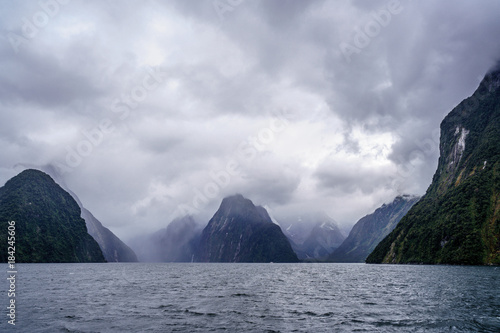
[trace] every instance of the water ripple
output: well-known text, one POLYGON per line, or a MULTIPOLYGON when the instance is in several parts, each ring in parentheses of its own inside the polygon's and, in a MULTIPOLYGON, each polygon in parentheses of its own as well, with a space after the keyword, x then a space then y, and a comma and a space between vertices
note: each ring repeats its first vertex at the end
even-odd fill
MULTIPOLYGON (((446 331, 461 332, 500 332, 500 279, 496 267, 414 266, 386 266, 350 264, 86 264, 29 265, 19 265, 16 332, 208 332, 212 331, 245 332, 438 332, 446 331)), ((0 330, 8 332, 11 328, 2 323, 0 330)), ((7 306, 4 297, 0 306, 7 306)), ((7 290, 3 280, 0 287, 7 290)))

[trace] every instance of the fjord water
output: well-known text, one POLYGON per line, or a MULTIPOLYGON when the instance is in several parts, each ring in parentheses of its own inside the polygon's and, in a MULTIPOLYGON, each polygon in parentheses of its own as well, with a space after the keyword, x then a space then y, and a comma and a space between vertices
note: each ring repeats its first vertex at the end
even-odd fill
POLYGON ((16 329, 7 324, 6 307, 6 280, 2 279, 2 306, 4 313, 0 331, 35 332, 206 332, 215 331, 238 332, 451 332, 500 332, 500 267, 445 266, 412 266, 349 264, 136 264, 19 264, 16 289, 16 329))

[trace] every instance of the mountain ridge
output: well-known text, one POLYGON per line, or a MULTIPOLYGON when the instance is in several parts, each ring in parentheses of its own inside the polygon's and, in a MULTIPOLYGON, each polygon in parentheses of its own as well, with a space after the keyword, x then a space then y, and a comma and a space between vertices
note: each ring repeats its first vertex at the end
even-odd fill
MULTIPOLYGON (((81 211, 81 217, 85 220, 88 232, 98 243, 107 262, 137 262, 138 260, 136 255, 133 250, 118 237, 109 229, 102 224, 83 204, 78 196, 69 187, 61 176, 57 169, 52 165, 46 165, 41 167, 36 167, 32 166, 32 169, 39 170, 47 174, 63 189, 70 194, 80 207, 81 211)), ((18 165, 24 168, 24 165, 20 164, 18 165)))
POLYGON ((23 263, 78 262, 106 262, 103 254, 97 242, 88 234, 85 222, 81 217, 81 210, 77 203, 68 192, 64 191, 49 175, 38 170, 28 169, 7 181, 5 185, 0 188, 0 239, 5 250, 0 255, 0 261, 7 262, 7 221, 15 221, 16 239, 16 262, 23 263))
POLYGON ((473 95, 460 102, 443 120, 441 124, 440 153, 437 170, 425 195, 408 213, 393 231, 381 242, 367 258, 367 263, 413 263, 436 264, 464 264, 475 265, 500 264, 500 144, 500 70, 497 68, 486 75, 473 95))
POLYGON ((366 258, 378 244, 383 239, 394 229, 402 218, 409 210, 420 198, 419 196, 409 195, 402 195, 397 197, 390 203, 384 204, 378 208, 372 213, 365 216, 358 221, 353 227, 348 236, 340 246, 329 256, 328 260, 334 262, 364 262, 366 258))
POLYGON ((298 262, 298 259, 286 237, 282 232, 280 227, 273 222, 264 208, 253 204, 251 200, 244 198, 240 193, 223 199, 219 208, 202 232, 198 250, 194 260, 202 262, 298 262))

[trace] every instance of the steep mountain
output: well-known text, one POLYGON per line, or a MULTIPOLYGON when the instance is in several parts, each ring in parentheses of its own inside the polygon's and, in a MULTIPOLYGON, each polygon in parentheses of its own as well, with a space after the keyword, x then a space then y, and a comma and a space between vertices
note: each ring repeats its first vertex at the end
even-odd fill
POLYGON ((191 262, 194 258, 195 253, 201 231, 198 225, 195 221, 192 216, 187 216, 173 220, 166 228, 164 228, 152 234, 138 237, 130 242, 138 256, 140 261, 151 262, 191 262))
POLYGON ((310 259, 316 259, 320 260, 324 259, 336 249, 345 240, 345 236, 340 230, 336 222, 327 215, 323 213, 305 215, 299 218, 300 223, 311 226, 313 226, 308 228, 304 226, 300 227, 296 223, 295 226, 294 231, 301 230, 302 234, 298 233, 294 233, 293 236, 288 236, 291 242, 292 247, 300 260, 310 259))
POLYGON ((298 262, 298 258, 292 249, 288 240, 282 232, 279 226, 273 223, 266 210, 262 207, 257 207, 249 200, 240 195, 234 195, 223 200, 218 210, 203 230, 195 260, 202 262, 298 262))
MULTIPOLYGON (((138 260, 136 255, 133 250, 122 241, 112 232, 107 228, 103 226, 101 222, 94 217, 90 211, 80 205, 82 213, 81 217, 85 220, 88 232, 98 243, 102 251, 105 258, 108 262, 137 262, 138 260)), ((75 198, 77 195, 71 195, 75 198)))
MULTIPOLYGON (((49 175, 54 181, 73 197, 79 206, 82 212, 81 217, 85 220, 88 232, 98 243, 107 262, 138 262, 137 257, 133 250, 122 241, 110 230, 103 225, 98 219, 94 217, 92 213, 84 207, 80 199, 67 185, 57 169, 51 165, 40 166, 35 167, 49 175)), ((20 167, 26 167, 26 165, 19 164, 20 167)))
POLYGON ((360 219, 354 226, 345 241, 329 256, 328 260, 334 262, 364 262, 366 258, 378 244, 383 239, 393 230, 410 209, 420 198, 416 196, 404 195, 395 198, 391 203, 383 205, 372 213, 360 219))
POLYGON ((88 234, 85 222, 81 217, 80 207, 72 197, 58 185, 54 181, 51 177, 39 170, 26 170, 9 180, 0 190, 0 239, 2 250, 0 254, 0 261, 7 262, 7 241, 8 221, 15 221, 15 256, 16 262, 33 263, 63 262, 105 262, 104 256, 96 241, 88 234))
POLYGON ((437 169, 432 182, 425 195, 408 213, 397 226, 374 250, 367 259, 367 263, 415 263, 438 264, 500 264, 500 73, 500 66, 497 69, 487 74, 473 95, 463 101, 449 113, 441 123, 440 156, 437 169))

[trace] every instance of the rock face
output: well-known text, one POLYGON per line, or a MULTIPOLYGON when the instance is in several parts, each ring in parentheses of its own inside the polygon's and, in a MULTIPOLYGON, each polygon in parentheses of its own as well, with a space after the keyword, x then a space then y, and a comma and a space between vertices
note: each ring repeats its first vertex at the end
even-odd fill
POLYGON ((54 181, 49 175, 37 170, 26 170, 8 181, 0 190, 0 236, 1 246, 0 261, 7 262, 7 239, 8 221, 15 221, 15 254, 16 262, 33 263, 76 262, 105 262, 104 256, 96 241, 88 234, 85 222, 81 217, 80 207, 72 197, 58 185, 54 181))
POLYGON ((286 237, 282 232, 279 226, 273 223, 266 210, 262 207, 257 207, 249 200, 240 195, 234 195, 223 200, 218 210, 203 231, 201 236, 198 250, 194 260, 201 262, 298 262, 298 259, 286 237))
POLYGON ((396 197, 392 203, 383 205, 372 213, 360 219, 354 226, 346 239, 329 257, 329 261, 336 262, 350 262, 355 263, 360 262, 364 262, 367 257, 379 243, 382 240, 393 230, 410 209, 420 198, 416 196, 404 195, 396 197))
POLYGON ((149 235, 139 237, 131 241, 131 245, 137 254, 140 261, 151 262, 190 262, 194 260, 194 255, 196 251, 201 231, 194 219, 190 216, 174 219, 166 228, 149 235))
POLYGON ((438 264, 500 264, 500 82, 500 68, 487 74, 474 94, 462 102, 448 114, 441 124, 440 155, 438 166, 432 182, 425 195, 408 213, 397 226, 375 249, 367 259, 367 263, 415 263, 438 264))
POLYGON ((134 251, 121 240, 110 230, 104 226, 102 224, 98 219, 94 217, 92 213, 84 207, 82 203, 76 194, 70 190, 58 172, 51 166, 47 166, 42 169, 53 178, 55 182, 70 194, 80 207, 82 213, 81 217, 85 220, 88 232, 98 243, 107 262, 137 262, 138 260, 134 251))

